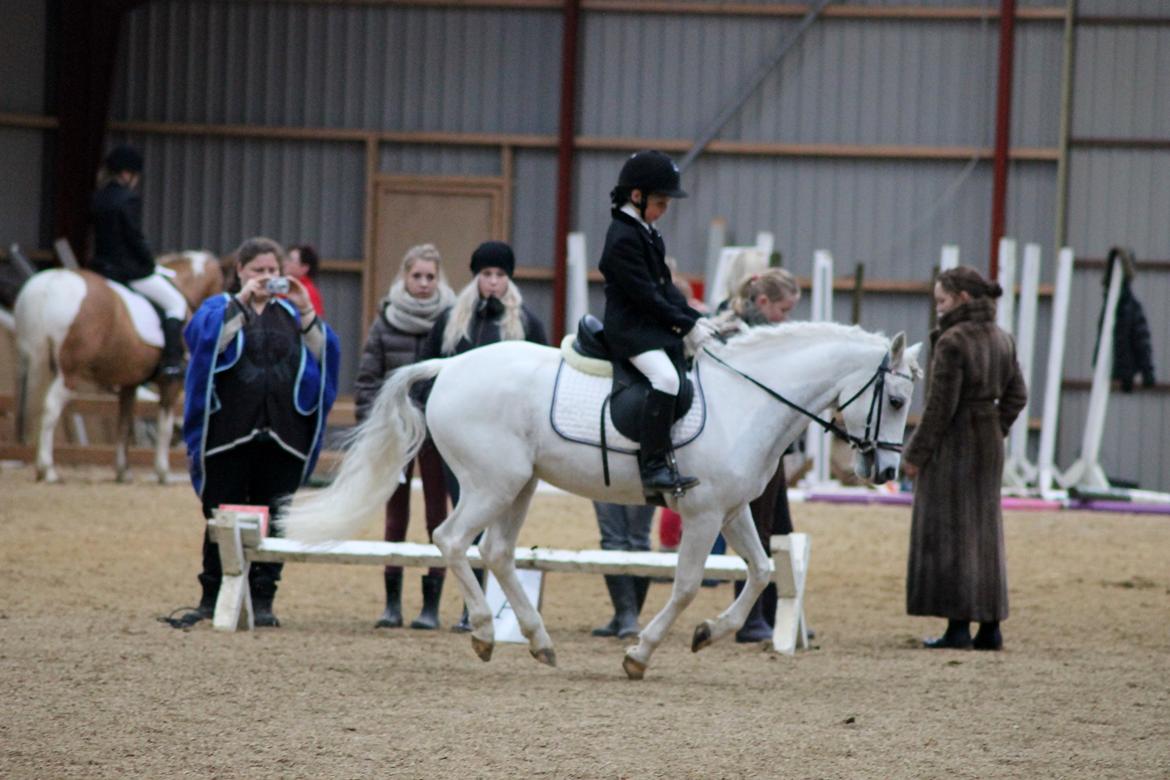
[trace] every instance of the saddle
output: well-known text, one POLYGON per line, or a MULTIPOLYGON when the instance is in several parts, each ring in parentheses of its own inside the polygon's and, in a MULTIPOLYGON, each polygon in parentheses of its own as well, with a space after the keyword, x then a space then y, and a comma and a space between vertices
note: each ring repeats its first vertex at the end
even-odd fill
POLYGON ((107 278, 105 282, 122 300, 129 314, 136 331, 141 339, 148 345, 162 349, 165 341, 162 326, 164 315, 161 309, 144 296, 125 285, 107 278))
MULTIPOLYGON (((610 392, 601 410, 603 421, 607 404, 614 425, 621 434, 636 442, 641 442, 642 432, 642 413, 644 402, 651 389, 649 382, 628 360, 615 360, 612 356, 606 341, 602 322, 589 313, 579 320, 577 335, 572 347, 575 352, 587 359, 611 362, 613 378, 610 392)), ((694 386, 690 378, 680 372, 680 388, 675 405, 674 422, 686 415, 694 400, 694 386)))

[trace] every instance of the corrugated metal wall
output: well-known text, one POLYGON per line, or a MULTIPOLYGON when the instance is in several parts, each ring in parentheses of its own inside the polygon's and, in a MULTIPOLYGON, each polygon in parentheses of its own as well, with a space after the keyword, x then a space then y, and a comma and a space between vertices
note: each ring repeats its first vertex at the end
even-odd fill
MULTIPOLYGON (((43 191, 42 164, 48 140, 47 131, 0 126, 0 181, 6 184, 0 187, 0 246, 6 247, 14 241, 26 249, 35 249, 42 244, 41 228, 43 191)), ((16 0, 0 0, 0 112, 42 114, 45 110, 45 60, 46 21, 44 5, 16 0)))
MULTIPOLYGON (((371 4, 157 0, 135 10, 125 33, 112 114, 114 120, 343 130, 552 135, 557 134, 561 23, 557 10, 417 7, 371 4)), ((993 166, 989 159, 758 156, 704 153, 685 174, 692 198, 675 204, 661 226, 684 271, 701 274, 711 219, 724 218, 732 242, 749 243, 760 229, 773 231, 788 268, 807 276, 815 249, 830 249, 843 276, 865 262, 867 279, 926 280, 944 242, 960 244, 964 262, 987 267, 993 166)), ((717 137, 733 142, 912 145, 990 149, 993 136, 999 20, 939 20, 823 18, 747 101, 717 137)), ((250 234, 269 234, 287 242, 312 241, 330 258, 359 259, 365 251, 366 154, 361 138, 303 140, 147 132, 115 135, 143 145, 149 166, 145 183, 147 231, 159 248, 202 246, 224 253, 250 234)), ((1068 242, 1084 257, 1101 257, 1116 242, 1133 246, 1140 258, 1170 258, 1170 153, 1164 148, 1092 144, 1077 139, 1165 138, 1170 122, 1170 26, 1097 23, 1090 21, 1077 28, 1068 199, 1068 242)), ((587 137, 693 140, 795 25, 796 17, 604 12, 583 11, 577 134, 587 137)), ((1063 33, 1060 20, 1019 20, 1016 29, 1012 138, 1014 147, 1054 150, 1058 147, 1063 33)), ((1118 399, 1102 456, 1109 473, 1170 490, 1170 445, 1162 413, 1164 394, 1118 399)), ((512 149, 511 237, 522 266, 552 267, 556 150, 521 145, 512 149)), ((1053 277, 1057 164, 1046 158, 1011 163, 1007 204, 1008 234, 1045 247, 1045 282, 1053 277)), ((377 171, 384 173, 493 176, 502 174, 499 146, 384 143, 378 147, 377 171)), ((22 89, 0 91, 0 111, 43 111, 43 80, 28 81, 27 59, 43 59, 44 10, 13 16, 4 0, 6 26, 0 27, 0 79, 11 73, 22 89)), ((571 227, 585 232, 595 259, 608 219, 608 192, 627 152, 578 150, 571 227)), ((1077 271, 1065 376, 1086 379, 1101 294, 1099 269, 1077 271)), ((360 275, 331 271, 321 280, 326 303, 347 347, 346 382, 365 331, 359 311, 360 275)), ((867 327, 924 338, 930 303, 921 296, 873 294, 866 299, 861 322, 867 327)), ((0 173, 38 181, 43 131, 0 129, 0 173)), ((1170 272, 1150 270, 1138 289, 1155 333, 1155 362, 1166 376, 1170 272)), ((0 228, 35 242, 39 209, 5 191, 0 197, 0 228)), ((1070 462, 1079 444, 1086 392, 1068 391, 1062 415, 1061 462, 1070 462)), ((1078 0, 1079 14, 1167 15, 1161 0, 1078 0)), ((545 318, 552 312, 550 284, 525 282, 526 297, 545 318)), ((1033 415, 1038 415, 1048 328, 1038 334, 1033 415)), ((934 0, 928 8, 998 6, 996 1, 934 0)), ((1020 9, 1060 9, 1059 0, 1025 0, 1020 9)), ((904 0, 850 0, 850 5, 905 7, 904 0)), ((839 293, 835 310, 845 319, 850 299, 839 293)))

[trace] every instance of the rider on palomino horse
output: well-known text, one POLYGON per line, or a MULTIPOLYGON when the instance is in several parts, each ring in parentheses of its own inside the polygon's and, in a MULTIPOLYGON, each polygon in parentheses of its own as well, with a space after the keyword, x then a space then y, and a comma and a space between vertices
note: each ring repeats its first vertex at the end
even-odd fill
POLYGON ((699 483, 697 478, 679 475, 671 449, 670 433, 685 363, 684 342, 694 350, 715 333, 715 327, 696 310, 690 307, 672 282, 672 275, 665 262, 665 244, 653 223, 665 214, 671 199, 688 196, 681 188, 679 169, 666 154, 656 151, 640 151, 631 156, 621 169, 617 186, 611 191, 612 217, 599 266, 605 280, 606 308, 604 318, 605 336, 615 360, 628 360, 652 385, 644 405, 642 439, 641 477, 646 493, 672 492, 678 495, 699 483))
POLYGON ((139 182, 143 165, 142 155, 132 147, 123 145, 114 148, 105 159, 106 183, 92 196, 91 215, 94 231, 94 253, 91 269, 140 293, 163 311, 164 347, 159 372, 161 378, 174 378, 183 375, 182 329, 188 313, 187 304, 183 296, 167 276, 160 272, 142 231, 142 199, 135 189, 139 182))

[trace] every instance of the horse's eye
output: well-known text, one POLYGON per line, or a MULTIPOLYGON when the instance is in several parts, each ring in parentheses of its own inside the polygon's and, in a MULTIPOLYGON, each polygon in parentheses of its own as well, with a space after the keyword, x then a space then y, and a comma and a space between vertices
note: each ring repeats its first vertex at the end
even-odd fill
POLYGON ((905 402, 903 398, 894 396, 896 397, 890 397, 889 401, 891 406, 896 410, 900 410, 904 406, 905 402))

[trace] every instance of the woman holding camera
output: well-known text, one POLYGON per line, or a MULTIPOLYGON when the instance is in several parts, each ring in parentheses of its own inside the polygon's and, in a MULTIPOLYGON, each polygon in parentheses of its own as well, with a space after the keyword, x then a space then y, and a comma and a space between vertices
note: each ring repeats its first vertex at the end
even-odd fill
MULTIPOLYGON (((184 332, 191 356, 185 385, 184 430, 191 478, 207 519, 220 504, 267 505, 273 518, 279 502, 305 482, 313 470, 321 446, 326 419, 336 394, 340 351, 337 336, 315 313, 304 287, 296 279, 280 276, 283 248, 268 238, 251 238, 237 250, 239 291, 206 300, 184 332)), ((282 567, 281 563, 262 563, 251 566, 250 585, 256 626, 279 626, 271 607, 282 567)), ((222 578, 218 547, 205 530, 203 546, 202 596, 199 607, 177 621, 188 626, 212 615, 222 578)))

